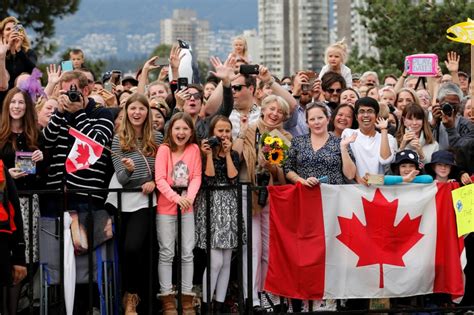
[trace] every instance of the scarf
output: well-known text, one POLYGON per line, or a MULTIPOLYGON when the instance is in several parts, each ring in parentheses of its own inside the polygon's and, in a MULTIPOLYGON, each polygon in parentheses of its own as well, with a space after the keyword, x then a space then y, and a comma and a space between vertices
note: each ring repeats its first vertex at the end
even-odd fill
MULTIPOLYGON (((249 127, 246 134, 246 138, 244 139, 243 152, 243 158, 245 162, 247 168, 248 176, 252 184, 256 186, 256 168, 258 160, 256 149, 256 134, 257 128, 261 136, 266 132, 270 132, 275 129, 281 132, 282 135, 289 140, 291 140, 292 136, 290 133, 283 129, 283 122, 276 126, 270 126, 264 122, 261 117, 257 122, 249 127)), ((253 191, 252 202, 252 209, 254 214, 261 212, 262 207, 257 203, 258 191, 253 191)), ((269 185, 273 185, 273 179, 271 175, 269 185)), ((259 144, 259 153, 261 149, 261 144, 259 144)))

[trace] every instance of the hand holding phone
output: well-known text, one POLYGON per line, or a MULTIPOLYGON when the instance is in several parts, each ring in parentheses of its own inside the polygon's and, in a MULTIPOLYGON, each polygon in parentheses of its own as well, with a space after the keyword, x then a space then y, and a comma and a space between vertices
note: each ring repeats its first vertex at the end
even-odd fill
POLYGON ((61 68, 62 72, 73 71, 73 64, 71 60, 65 60, 67 61, 62 61, 61 64, 61 68))
POLYGON ((177 85, 178 91, 187 89, 188 87, 188 78, 186 77, 180 77, 182 78, 178 78, 177 83, 178 87, 177 85))
POLYGON ((258 64, 250 65, 243 64, 241 65, 240 66, 240 74, 249 75, 253 75, 251 74, 258 75, 259 73, 259 66, 258 64))

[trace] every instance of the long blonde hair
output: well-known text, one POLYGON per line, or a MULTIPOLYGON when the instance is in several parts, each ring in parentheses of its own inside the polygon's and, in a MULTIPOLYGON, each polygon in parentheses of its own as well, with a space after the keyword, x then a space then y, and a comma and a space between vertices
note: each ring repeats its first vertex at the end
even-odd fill
POLYGON ((156 155, 158 146, 155 141, 153 126, 152 116, 150 112, 151 108, 145 95, 136 93, 129 98, 124 106, 125 110, 119 132, 120 148, 121 146, 122 151, 130 151, 139 150, 146 156, 152 156, 156 155), (144 105, 147 109, 147 116, 142 127, 142 148, 137 148, 137 141, 138 135, 136 135, 135 131, 128 117, 127 110, 130 105, 136 101, 144 105))
MULTIPOLYGON (((9 16, 2 20, 0 24, 0 32, 3 40, 3 32, 5 27, 8 23, 13 22, 16 26, 16 24, 20 24, 18 19, 12 16, 9 16)), ((28 51, 31 47, 31 45, 25 30, 24 31, 25 36, 22 44, 22 48, 25 52, 28 51)))

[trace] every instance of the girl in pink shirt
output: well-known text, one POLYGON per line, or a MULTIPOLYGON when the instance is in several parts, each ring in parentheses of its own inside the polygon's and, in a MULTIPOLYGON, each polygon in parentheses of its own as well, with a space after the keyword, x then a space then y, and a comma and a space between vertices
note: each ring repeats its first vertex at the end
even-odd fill
POLYGON ((163 143, 158 150, 155 166, 156 176, 155 175, 156 185, 159 191, 156 222, 158 238, 160 248, 158 269, 160 286, 160 297, 163 303, 163 312, 176 312, 176 307, 172 285, 172 265, 177 232, 177 217, 178 205, 182 212, 182 302, 184 314, 193 312, 193 295, 192 291, 193 269, 193 250, 195 241, 194 236, 195 231, 194 222, 193 203, 200 187, 202 167, 200 150, 197 143, 193 121, 188 114, 181 112, 174 115, 170 120, 163 143), (171 187, 183 187, 183 191, 177 192, 171 187))

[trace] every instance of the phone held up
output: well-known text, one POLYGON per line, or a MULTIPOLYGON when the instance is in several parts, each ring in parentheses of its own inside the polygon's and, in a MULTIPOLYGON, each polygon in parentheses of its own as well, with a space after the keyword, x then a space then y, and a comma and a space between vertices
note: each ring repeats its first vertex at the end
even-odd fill
POLYGON ((257 64, 249 65, 243 64, 241 65, 240 66, 240 74, 249 75, 255 75, 259 74, 259 65, 257 64))
POLYGON ((188 78, 186 77, 179 77, 177 81, 177 85, 178 91, 187 89, 188 85, 188 78))

